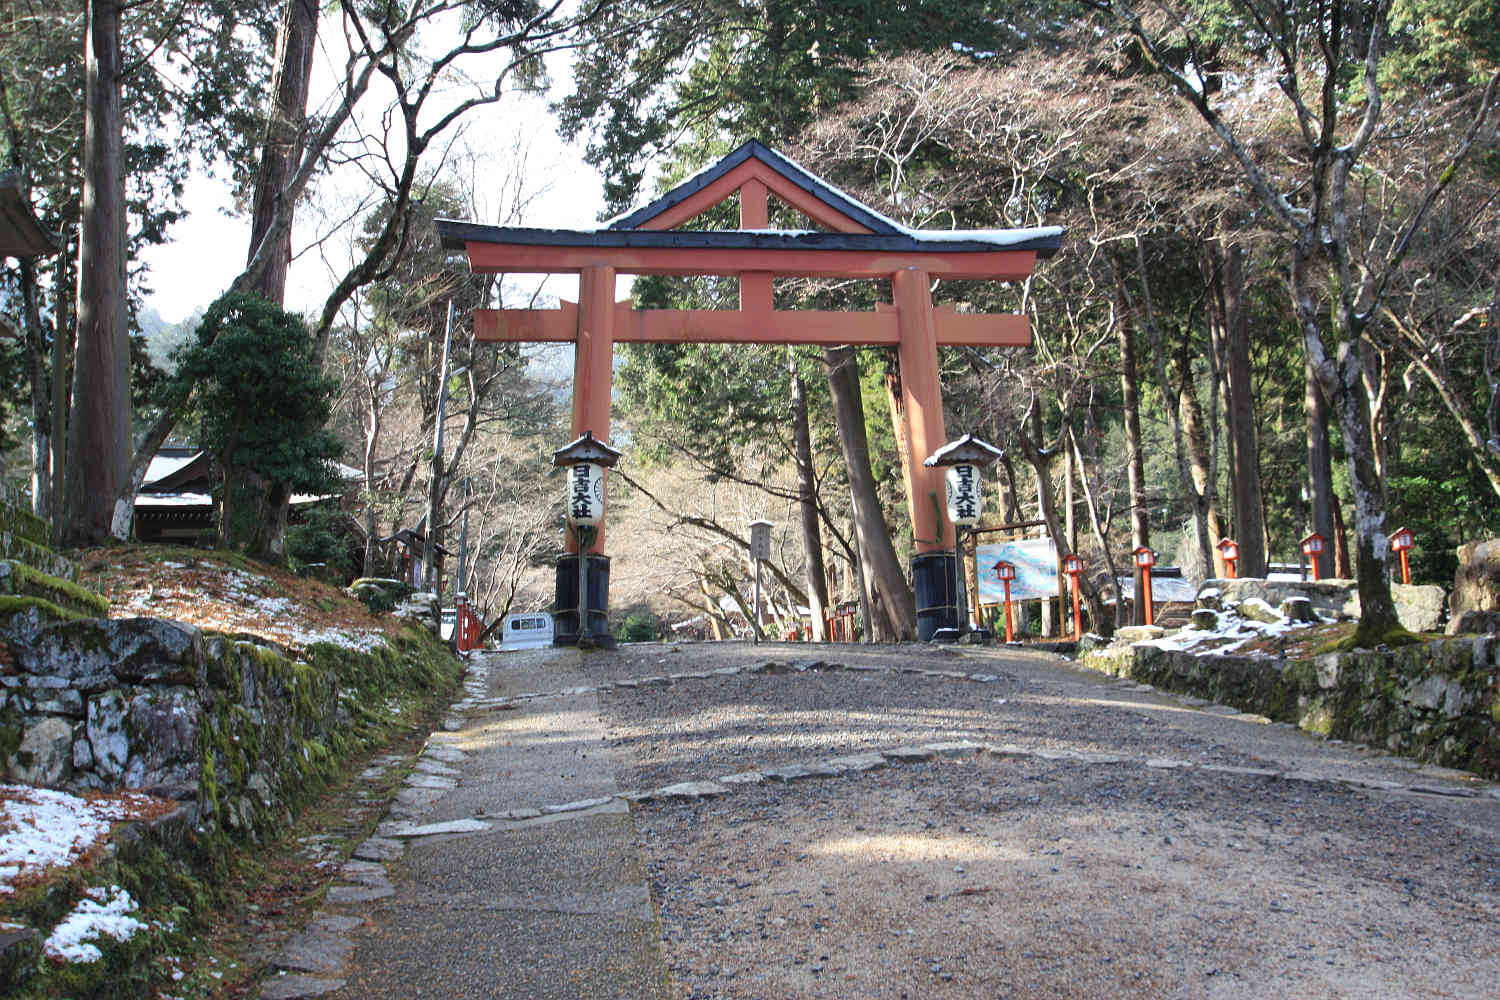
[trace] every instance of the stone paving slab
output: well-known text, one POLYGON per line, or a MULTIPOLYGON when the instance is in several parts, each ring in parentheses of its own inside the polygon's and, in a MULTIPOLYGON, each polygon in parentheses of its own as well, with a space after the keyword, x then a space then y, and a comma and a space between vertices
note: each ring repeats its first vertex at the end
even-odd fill
POLYGON ((330 904, 360 915, 360 926, 345 931, 353 952, 343 964, 324 967, 343 981, 325 994, 296 994, 272 981, 282 997, 326 995, 342 1000, 373 998, 619 998, 665 1000, 669 996, 655 916, 628 809, 614 780, 614 762, 605 744, 596 688, 584 684, 576 649, 484 656, 479 665, 497 665, 483 685, 470 676, 465 695, 443 730, 434 733, 377 835, 361 844, 326 897, 330 904), (526 689, 536 693, 495 712, 494 687, 526 689), (383 863, 400 858, 391 878, 383 863))

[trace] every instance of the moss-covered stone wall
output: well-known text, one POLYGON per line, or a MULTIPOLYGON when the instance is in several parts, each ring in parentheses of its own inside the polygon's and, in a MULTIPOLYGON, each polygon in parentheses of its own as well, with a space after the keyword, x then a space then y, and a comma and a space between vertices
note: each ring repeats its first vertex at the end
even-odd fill
POLYGON ((175 622, 144 618, 114 620, 83 618, 39 598, 13 597, 0 613, 0 778, 78 791, 140 789, 178 803, 168 820, 116 831, 106 865, 62 874, 22 896, 0 899, 0 924, 19 921, 0 943, 0 996, 151 996, 151 954, 162 946, 148 936, 105 947, 106 961, 90 965, 46 962, 32 948, 89 884, 124 885, 149 914, 167 914, 171 934, 188 934, 236 849, 277 835, 348 759, 448 696, 462 667, 425 629, 410 625, 371 649, 317 643, 297 656, 275 646, 212 634, 175 622))
POLYGON ((1500 642, 1494 636, 1467 636, 1383 650, 1328 653, 1308 658, 1199 654, 1144 644, 1121 644, 1091 651, 1081 657, 1082 664, 1115 675, 1210 699, 1332 737, 1375 745, 1419 760, 1469 770, 1492 779, 1500 779, 1500 642))

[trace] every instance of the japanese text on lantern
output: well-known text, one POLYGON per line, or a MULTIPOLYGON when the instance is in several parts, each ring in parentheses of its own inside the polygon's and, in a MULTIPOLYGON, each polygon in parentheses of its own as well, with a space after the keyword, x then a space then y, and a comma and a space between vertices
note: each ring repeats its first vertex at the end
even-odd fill
POLYGON ((586 526, 596 525, 602 516, 603 498, 603 475, 599 466, 588 463, 580 463, 570 467, 568 495, 568 518, 575 523, 586 526))
POLYGON ((973 525, 979 521, 982 510, 981 480, 976 465, 961 464, 950 467, 945 478, 948 514, 951 521, 958 525, 973 525))

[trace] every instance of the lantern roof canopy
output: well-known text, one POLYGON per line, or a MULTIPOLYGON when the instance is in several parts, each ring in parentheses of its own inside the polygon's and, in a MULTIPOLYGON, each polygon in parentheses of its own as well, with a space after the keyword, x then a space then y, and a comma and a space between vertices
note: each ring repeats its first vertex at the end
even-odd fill
POLYGON ((774 522, 764 519, 752 521, 749 526, 754 527, 759 525, 774 526, 774 522))
POLYGON ((0 172, 0 257, 36 257, 60 252, 62 248, 59 238, 44 228, 37 218, 25 191, 18 170, 0 172))
POLYGON ((944 445, 923 461, 924 465, 930 467, 950 466, 966 464, 987 465, 1004 457, 1004 451, 970 434, 944 445))
POLYGON ((552 457, 552 465, 556 467, 564 467, 587 463, 601 465, 607 468, 614 468, 623 454, 607 444, 594 438, 591 431, 585 431, 583 435, 566 446, 553 452, 552 457))

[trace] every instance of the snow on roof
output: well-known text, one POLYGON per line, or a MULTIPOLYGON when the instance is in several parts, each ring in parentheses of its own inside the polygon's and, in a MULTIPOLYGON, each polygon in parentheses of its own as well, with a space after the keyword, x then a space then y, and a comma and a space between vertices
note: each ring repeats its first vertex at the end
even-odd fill
MULTIPOLYGON (((151 459, 143 483, 143 488, 163 480, 180 471, 199 459, 203 452, 199 450, 188 454, 158 454, 151 459)), ((365 475, 361 469, 336 461, 330 461, 329 465, 337 476, 344 481, 363 481, 365 475)))
POLYGON ((197 493, 151 494, 142 493, 136 497, 135 504, 136 509, 167 509, 213 506, 213 498, 208 494, 197 493))
POLYGON ((150 485, 167 477, 187 466, 197 458, 199 453, 194 453, 186 456, 165 456, 158 454, 151 459, 142 486, 150 485))

